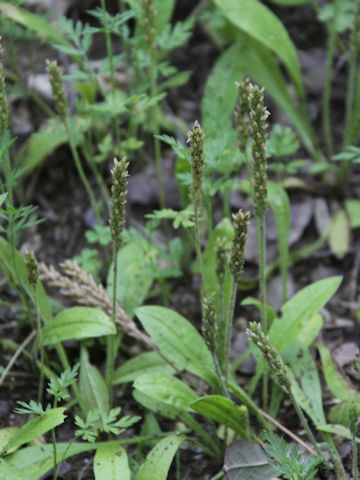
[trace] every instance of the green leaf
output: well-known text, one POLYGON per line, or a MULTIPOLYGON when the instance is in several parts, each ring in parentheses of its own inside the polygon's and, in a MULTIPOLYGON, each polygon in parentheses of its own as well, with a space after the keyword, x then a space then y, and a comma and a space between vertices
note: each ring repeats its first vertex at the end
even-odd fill
POLYGON ((226 450, 224 461, 223 471, 225 472, 227 480, 269 480, 274 478, 274 471, 268 462, 268 458, 259 445, 252 441, 242 440, 231 443, 226 450))
POLYGON ((156 31, 159 32, 169 23, 170 23, 175 5, 175 0, 156 0, 156 7, 155 9, 157 13, 156 16, 156 31))
POLYGON ((338 276, 328 278, 318 281, 304 288, 290 299, 282 308, 281 314, 281 318, 275 320, 272 325, 269 332, 270 343, 281 353, 300 333, 311 319, 327 302, 333 295, 342 281, 342 277, 338 276))
POLYGON ((45 18, 37 14, 33 14, 28 11, 12 5, 8 2, 0 2, 0 11, 7 17, 33 31, 42 39, 51 44, 56 43, 67 45, 69 45, 68 42, 59 30, 45 18))
POLYGON ((98 309, 90 307, 72 307, 61 312, 44 327, 43 332, 43 341, 44 345, 52 344, 71 339, 80 339, 110 335, 114 335, 116 331, 114 324, 104 312, 98 309))
POLYGON ((257 0, 248 0, 244 3, 237 0, 214 0, 214 2, 223 13, 228 20, 251 38, 255 39, 282 59, 296 87, 298 92, 303 97, 303 87, 301 77, 301 71, 296 49, 286 29, 279 19, 273 14, 269 8, 257 0))
POLYGON ((61 407, 46 411, 45 413, 29 421, 19 429, 6 445, 3 447, 2 452, 10 450, 12 448, 18 447, 33 440, 54 428, 64 422, 65 416, 64 414, 65 408, 61 407))
MULTIPOLYGON (((317 429, 321 431, 331 433, 336 435, 341 436, 349 440, 352 440, 352 435, 350 429, 338 424, 327 424, 325 425, 319 425, 318 424, 317 429)), ((360 444, 360 438, 356 437, 356 442, 360 444)))
POLYGON ((322 345, 317 345, 320 355, 324 373, 325 378, 328 386, 333 395, 343 401, 353 401, 356 405, 358 413, 360 413, 360 394, 353 388, 349 384, 341 375, 332 359, 330 352, 326 346, 322 345))
POLYGON ((148 396, 162 402, 175 407, 181 411, 188 411, 188 406, 198 398, 195 392, 183 382, 175 377, 158 373, 153 373, 151 374, 145 374, 138 378, 134 383, 134 388, 148 396))
POLYGON ((290 202, 287 194, 284 188, 279 184, 270 181, 268 184, 268 201, 270 206, 274 213, 275 221, 276 225, 280 258, 280 268, 283 279, 283 282, 286 286, 287 282, 289 263, 289 243, 290 225, 291 221, 290 216, 290 202))
POLYGON ((97 449, 94 459, 94 470, 95 480, 131 480, 131 471, 129 467, 127 454, 123 447, 114 443, 109 443, 97 449))
POLYGON ((135 479, 138 480, 166 480, 173 458, 178 448, 184 439, 180 436, 170 435, 160 441, 149 453, 144 463, 140 467, 135 479))
POLYGON ((170 374, 175 373, 175 370, 163 359, 155 352, 144 352, 127 361, 113 373, 113 384, 127 383, 136 380, 140 376, 146 373, 159 373, 170 374))
POLYGON ((350 228, 349 221, 348 217, 346 213, 343 209, 339 209, 336 213, 330 228, 329 237, 329 244, 331 251, 335 254, 337 258, 341 259, 348 253, 350 244, 350 228))
POLYGON ((102 420, 104 420, 105 415, 110 411, 110 402, 108 392, 103 378, 96 367, 90 364, 88 357, 88 354, 84 346, 81 351, 80 381, 80 388, 84 402, 88 411, 93 410, 99 410, 102 420))
POLYGON ((345 202, 347 212, 349 216, 351 229, 352 228, 359 228, 360 226, 360 200, 352 199, 347 199, 345 202))
POLYGON ((191 323, 182 316, 172 310, 158 306, 145 306, 137 308, 135 312, 147 333, 150 335, 162 353, 180 369, 185 369, 208 382, 213 388, 217 388, 218 384, 215 372, 215 368, 212 356, 207 348, 203 339, 199 333, 191 323))
POLYGON ((17 432, 19 429, 15 427, 8 427, 0 429, 0 452, 4 447, 14 436, 17 432))
POLYGON ((292 381, 292 391, 295 397, 304 410, 311 418, 316 426, 326 422, 323 408, 322 397, 322 391, 318 371, 314 360, 308 348, 304 348, 297 340, 291 343, 282 356, 283 360, 290 365, 292 373, 297 381, 297 386, 292 381))
POLYGON ((199 413, 220 423, 229 427, 233 430, 238 433, 244 438, 248 437, 247 427, 244 423, 244 415, 241 411, 239 406, 236 405, 231 399, 218 395, 209 395, 197 399, 190 404, 190 408, 199 413))
POLYGON ((158 413, 167 418, 174 419, 181 415, 181 411, 176 407, 172 405, 159 400, 144 393, 135 389, 134 388, 133 395, 134 399, 140 404, 149 410, 155 413, 158 413))
MULTIPOLYGON (((53 444, 43 444, 39 445, 23 448, 7 456, 6 458, 11 464, 25 472, 27 476, 25 480, 38 480, 48 471, 54 466, 53 449, 53 444)), ((88 452, 109 444, 109 442, 104 442, 90 443, 86 442, 82 443, 65 443, 57 442, 57 461, 59 462, 73 456, 84 452, 88 452)), ((115 442, 117 446, 120 444, 126 444, 128 439, 124 439, 115 442)))
POLYGON ((22 469, 16 467, 10 463, 5 459, 0 458, 0 480, 28 480, 28 478, 22 469))

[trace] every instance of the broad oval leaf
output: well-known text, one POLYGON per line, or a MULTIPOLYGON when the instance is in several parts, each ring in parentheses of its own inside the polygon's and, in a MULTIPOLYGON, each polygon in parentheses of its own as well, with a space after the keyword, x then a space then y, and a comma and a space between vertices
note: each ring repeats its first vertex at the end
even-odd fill
POLYGON ((345 202, 347 212, 349 216, 349 219, 351 228, 359 228, 360 226, 360 200, 352 199, 347 199, 345 202))
POLYGON ((257 0, 248 0, 244 1, 234 0, 214 0, 214 2, 230 22, 248 35, 256 40, 279 56, 284 63, 290 74, 298 92, 303 96, 303 89, 301 77, 301 71, 296 49, 286 29, 280 20, 273 14, 269 8, 257 0))
POLYGON ((360 394, 353 388, 350 385, 342 376, 338 370, 331 356, 330 352, 326 346, 322 345, 317 345, 320 355, 324 373, 325 378, 328 386, 333 395, 343 401, 351 401, 355 402, 359 414, 360 412, 360 394))
MULTIPOLYGON (((25 471, 27 476, 25 480, 39 480, 48 471, 54 466, 53 449, 53 444, 43 444, 39 445, 22 448, 11 454, 6 457, 11 464, 25 471)), ((65 459, 81 453, 95 450, 102 446, 110 444, 108 442, 99 442, 91 443, 87 442, 79 443, 73 442, 69 443, 65 442, 57 442, 57 461, 59 462, 65 459)), ((116 444, 126 444, 128 439, 116 441, 116 444)))
POLYGON ((97 449, 94 459, 94 470, 95 480, 131 480, 131 471, 129 467, 127 453, 123 447, 114 443, 109 443, 97 449))
POLYGON ((161 358, 159 354, 155 352, 144 352, 127 361, 113 373, 113 384, 127 383, 136 380, 140 376, 146 373, 159 373, 170 374, 175 373, 174 368, 169 365, 165 360, 161 358))
POLYGON ((188 370, 208 382, 215 390, 218 386, 215 370, 214 362, 210 352, 207 348, 203 339, 199 333, 191 323, 182 316, 175 312, 167 308, 158 306, 144 306, 136 309, 135 313, 146 331, 151 337, 163 354, 179 368, 188 370))
POLYGON ((66 408, 61 407, 53 409, 47 411, 43 414, 29 421, 19 429, 16 433, 4 447, 2 451, 7 451, 13 448, 18 447, 35 439, 59 425, 63 423, 66 416, 64 414, 66 408))
POLYGON ((295 6, 307 3, 310 3, 311 0, 269 0, 273 3, 285 6, 295 6))
POLYGON ((116 331, 114 324, 104 312, 98 309, 89 307, 72 307, 61 312, 57 316, 47 323, 42 332, 44 345, 52 344, 71 339, 76 339, 78 340, 86 338, 110 335, 114 335, 116 331))
POLYGON ((275 477, 273 468, 269 465, 268 460, 266 455, 258 444, 252 441, 244 440, 232 442, 226 450, 223 469, 226 480, 269 480, 275 477))
POLYGON ((153 373, 151 374, 146 374, 138 378, 134 383, 134 388, 150 397, 167 404, 174 406, 180 410, 184 411, 188 411, 188 406, 198 398, 195 392, 183 382, 177 378, 172 376, 159 373, 153 373))
POLYGON ((184 439, 180 436, 174 435, 170 435, 160 441, 149 453, 144 463, 140 467, 135 480, 166 480, 174 456, 177 450, 184 439))
POLYGON ((272 325, 269 332, 270 343, 281 353, 298 335, 306 326, 307 322, 322 308, 333 295, 342 281, 342 277, 338 276, 328 278, 318 281, 304 288, 290 299, 282 308, 282 313, 281 318, 275 320, 272 325))
POLYGON ((108 391, 103 378, 98 370, 95 366, 91 365, 88 358, 88 354, 85 348, 82 348, 81 352, 80 371, 80 388, 84 402, 88 411, 98 409, 101 417, 103 419, 110 409, 110 403, 108 391))
POLYGON ((199 398, 190 404, 190 408, 199 413, 220 423, 229 427, 233 430, 238 433, 244 438, 248 438, 248 432, 247 427, 248 417, 245 412, 242 412, 238 406, 230 399, 219 395, 212 395, 199 398))

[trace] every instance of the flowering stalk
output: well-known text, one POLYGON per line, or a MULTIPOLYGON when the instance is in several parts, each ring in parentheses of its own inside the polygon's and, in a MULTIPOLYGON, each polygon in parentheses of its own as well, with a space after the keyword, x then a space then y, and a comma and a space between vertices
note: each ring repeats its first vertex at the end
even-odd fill
POLYGON ((192 200, 194 208, 194 224, 195 246, 197 256, 199 264, 200 278, 201 285, 200 283, 201 303, 203 298, 202 284, 203 272, 201 248, 200 233, 200 227, 199 216, 202 196, 201 190, 204 172, 204 134, 198 121, 195 121, 193 130, 188 132, 188 142, 190 146, 191 165, 192 175, 192 200))
MULTIPOLYGON (((150 57, 150 71, 149 69, 151 94, 153 99, 157 94, 157 55, 158 49, 156 41, 156 19, 157 15, 156 8, 156 4, 155 0, 140 0, 140 2, 142 13, 142 23, 145 43, 149 51, 150 57)), ((154 142, 154 147, 156 166, 157 179, 159 192, 159 198, 161 209, 165 208, 165 201, 164 186, 162 172, 161 152, 160 141, 158 137, 159 133, 159 108, 157 103, 153 105, 152 114, 152 123, 154 142)))
POLYGON ((270 344, 269 337, 265 334, 260 326, 255 322, 250 322, 247 330, 247 334, 249 338, 260 350, 266 361, 266 363, 269 368, 271 374, 280 386, 290 397, 301 422, 308 435, 309 438, 319 456, 322 456, 313 434, 308 423, 291 390, 291 385, 286 366, 275 348, 270 344))
POLYGON ((51 61, 47 60, 47 69, 53 96, 58 114, 65 128, 72 154, 78 173, 88 195, 93 209, 99 224, 101 224, 101 215, 93 192, 89 184, 82 166, 76 146, 72 135, 67 113, 68 113, 68 107, 66 97, 64 92, 61 72, 56 61, 51 61))
MULTIPOLYGON (((112 320, 115 327, 116 327, 117 269, 117 259, 119 250, 123 240, 123 232, 125 221, 127 197, 127 175, 128 163, 125 156, 119 161, 114 158, 114 166, 111 172, 113 177, 112 194, 110 220, 110 231, 113 243, 113 287, 112 310, 112 320)), ((106 363, 106 381, 110 399, 112 398, 112 381, 115 356, 115 351, 116 335, 110 335, 108 339, 106 363)))
POLYGON ((227 382, 229 375, 230 353, 231 339, 231 332, 234 314, 238 283, 243 272, 243 268, 245 259, 245 248, 250 212, 243 213, 240 209, 233 217, 234 236, 232 244, 230 265, 231 277, 231 284, 229 304, 224 327, 224 339, 222 365, 224 376, 227 382))
POLYGON ((40 352, 40 378, 38 394, 38 401, 41 402, 42 397, 43 393, 44 375, 44 348, 42 336, 42 329, 40 319, 39 309, 38 294, 38 284, 39 273, 37 261, 33 252, 27 252, 25 256, 25 262, 27 270, 28 280, 34 292, 34 301, 36 314, 37 334, 40 352))

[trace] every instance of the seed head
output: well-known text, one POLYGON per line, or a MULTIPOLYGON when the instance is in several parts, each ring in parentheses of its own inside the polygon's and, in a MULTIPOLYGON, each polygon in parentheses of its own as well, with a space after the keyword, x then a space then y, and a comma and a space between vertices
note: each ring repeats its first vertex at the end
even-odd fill
POLYGON ((120 161, 115 158, 114 161, 114 166, 111 172, 113 177, 111 206, 110 219, 110 230, 113 243, 116 248, 120 248, 122 241, 122 236, 125 220, 127 197, 127 180, 128 172, 127 174, 128 163, 125 156, 120 161))
POLYGON ((253 174, 255 211, 258 216, 263 216, 267 207, 267 190, 266 171, 267 167, 266 156, 266 140, 267 136, 266 131, 268 125, 266 121, 269 115, 269 114, 264 105, 264 88, 260 88, 256 85, 250 85, 250 90, 249 99, 251 126, 252 138, 253 174))
POLYGON ((214 353, 216 348, 217 323, 216 312, 212 297, 208 298, 204 297, 203 302, 203 308, 202 310, 203 314, 202 331, 205 342, 211 352, 214 353))
POLYGON ((30 284, 35 286, 39 277, 38 264, 35 256, 33 252, 32 251, 30 252, 26 252, 25 257, 25 263, 27 270, 28 279, 30 284))
POLYGON ((231 257, 230 266, 231 272, 237 282, 239 280, 243 272, 243 268, 245 259, 245 246, 249 220, 250 216, 250 212, 243 213, 241 209, 235 214, 233 214, 233 222, 234 234, 231 252, 231 257))
POLYGON ((243 152, 246 148, 247 144, 249 140, 250 129, 249 106, 250 80, 251 79, 247 78, 242 82, 234 82, 238 90, 238 101, 234 113, 235 123, 238 131, 240 148, 243 152))
POLYGON ((198 121, 196 120, 194 124, 193 131, 188 132, 188 142, 190 146, 192 177, 193 181, 192 186, 192 195, 194 203, 195 209, 199 206, 201 199, 201 189, 204 172, 204 134, 198 121))
POLYGON ((270 344, 269 337, 263 333, 260 326, 255 322, 250 322, 249 327, 246 332, 250 340, 254 342, 260 350, 265 358, 269 366, 270 371, 277 381, 282 388, 286 391, 290 391, 290 380, 287 373, 286 367, 283 361, 275 348, 270 344))
POLYGON ((224 281, 225 275, 225 271, 229 261, 229 243, 227 237, 218 237, 216 240, 215 250, 216 258, 216 273, 218 280, 220 284, 224 281))
POLYGON ((59 67, 56 61, 51 61, 47 60, 47 70, 54 100, 58 114, 62 122, 65 123, 67 112, 68 107, 63 87, 62 75, 59 67))
POLYGON ((142 11, 143 25, 145 41, 152 55, 156 50, 157 46, 156 45, 156 20, 157 14, 155 4, 155 0, 141 0, 140 2, 142 11))

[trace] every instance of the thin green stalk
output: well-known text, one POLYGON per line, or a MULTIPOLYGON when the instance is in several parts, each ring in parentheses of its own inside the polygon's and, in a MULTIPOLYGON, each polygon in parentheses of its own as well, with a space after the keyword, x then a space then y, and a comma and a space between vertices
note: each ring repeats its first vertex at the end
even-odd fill
POLYGON ((347 474, 345 472, 344 466, 342 462, 341 458, 337 450, 333 440, 331 436, 328 432, 321 432, 323 437, 327 444, 329 448, 330 453, 334 462, 335 471, 336 471, 337 480, 347 480, 348 478, 347 474))
POLYGON ((89 184, 82 166, 78 153, 77 149, 75 145, 69 124, 68 117, 65 120, 65 127, 70 147, 75 164, 76 167, 81 180, 86 190, 90 200, 93 209, 99 225, 101 225, 101 216, 98 205, 95 198, 94 194, 89 184))
POLYGON ((229 376, 230 355, 231 339, 231 333, 232 327, 235 308, 236 297, 237 291, 237 283, 234 276, 232 275, 231 279, 230 296, 229 301, 224 328, 224 346, 223 348, 224 352, 223 363, 223 367, 224 375, 226 382, 228 382, 229 376))
POLYGON ((195 200, 194 205, 194 228, 195 248, 199 266, 200 282, 200 299, 202 305, 203 295, 203 265, 201 249, 200 229, 199 214, 199 206, 197 202, 195 200))
POLYGON ((358 480, 359 479, 358 470, 359 466, 358 459, 357 445, 356 436, 355 434, 352 434, 352 442, 353 462, 353 472, 354 480, 358 480))
POLYGON ((40 377, 38 393, 38 400, 41 404, 42 395, 43 397, 44 374, 43 369, 44 371, 44 354, 45 354, 42 335, 42 328, 40 318, 39 306, 38 297, 38 287, 37 282, 34 286, 34 301, 36 313, 36 317, 37 331, 38 338, 40 350, 40 362, 41 366, 40 371, 40 377))
MULTIPOLYGON (((161 209, 165 209, 165 198, 163 178, 162 171, 162 165, 160 140, 156 137, 159 135, 159 108, 157 104, 155 104, 152 110, 152 121, 154 141, 154 146, 155 160, 157 179, 158 186, 159 192, 159 200, 161 209)), ((156 66, 154 56, 152 53, 151 58, 150 76, 151 88, 151 95, 153 99, 157 93, 157 81, 156 66)))
POLYGON ((352 51, 349 57, 349 73, 347 87, 346 92, 346 108, 345 131, 343 143, 343 149, 352 143, 352 134, 354 127, 353 123, 356 122, 356 114, 354 120, 354 111, 353 109, 354 105, 356 85, 357 71, 357 55, 355 51, 352 51))
MULTIPOLYGON (((54 464, 53 471, 53 480, 56 480, 57 474, 56 468, 57 462, 57 448, 55 432, 55 428, 54 427, 51 431, 51 436, 53 448, 53 466, 54 464)), ((53 406, 54 410, 57 406, 57 403, 56 396, 54 400, 53 406)))
MULTIPOLYGON (((106 40, 107 54, 109 60, 110 76, 111 88, 113 100, 115 98, 116 87, 115 84, 114 68, 113 61, 113 53, 111 37, 111 33, 108 28, 108 24, 107 20, 105 0, 101 0, 101 7, 103 15, 104 32, 106 40)), ((119 126, 116 120, 114 123, 116 141, 117 145, 120 145, 120 135, 119 126)))
MULTIPOLYGON (((266 280, 265 267, 266 263, 265 258, 265 219, 263 215, 257 217, 256 225, 257 227, 257 233, 259 249, 259 281, 260 295, 262 324, 262 329, 266 336, 268 330, 268 324, 266 304, 266 280)), ((264 410, 267 410, 269 398, 268 389, 269 378, 267 366, 268 365, 264 364, 263 379, 263 406, 264 410)))
POLYGON ((325 141, 329 158, 331 159, 333 155, 333 145, 331 129, 330 110, 331 83, 332 79, 332 70, 337 34, 336 26, 339 12, 340 0, 334 0, 334 7, 333 18, 330 26, 327 54, 324 90, 323 99, 322 118, 325 141))
POLYGON ((309 439, 314 447, 315 450, 319 456, 323 456, 318 446, 314 436, 311 430, 307 420, 297 402, 293 394, 289 390, 289 394, 292 402, 299 418, 307 434, 309 439))
MULTIPOLYGON (((106 370, 106 382, 109 394, 110 401, 112 404, 112 382, 115 356, 116 334, 108 336, 107 345, 106 370)), ((113 268, 113 279, 112 318, 112 322, 116 330, 116 306, 117 302, 116 298, 117 294, 117 268, 118 248, 114 243, 113 268)))

